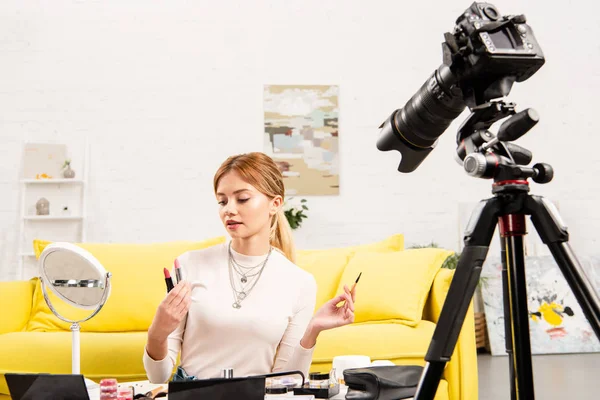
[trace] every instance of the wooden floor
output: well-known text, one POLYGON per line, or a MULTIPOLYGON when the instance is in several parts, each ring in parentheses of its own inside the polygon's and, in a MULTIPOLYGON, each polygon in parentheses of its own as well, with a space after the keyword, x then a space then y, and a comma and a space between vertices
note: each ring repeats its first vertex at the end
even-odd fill
MULTIPOLYGON (((535 398, 539 400, 600 400, 600 353, 588 354, 540 355, 533 356, 533 367, 535 394, 535 398)), ((510 400, 510 390, 508 360, 506 356, 492 356, 488 354, 480 354, 478 358, 479 400, 510 400)))

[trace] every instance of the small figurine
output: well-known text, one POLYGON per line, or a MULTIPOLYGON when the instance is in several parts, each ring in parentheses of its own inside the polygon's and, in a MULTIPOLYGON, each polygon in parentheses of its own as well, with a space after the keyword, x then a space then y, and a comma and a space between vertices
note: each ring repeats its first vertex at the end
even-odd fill
POLYGON ((49 215, 49 201, 45 198, 41 197, 36 203, 36 214, 39 215, 49 215))

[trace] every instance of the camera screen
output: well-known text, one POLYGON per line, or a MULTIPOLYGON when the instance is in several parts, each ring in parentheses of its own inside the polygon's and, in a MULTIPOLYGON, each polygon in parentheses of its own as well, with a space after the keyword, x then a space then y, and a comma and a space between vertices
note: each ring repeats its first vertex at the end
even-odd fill
POLYGON ((492 42, 497 49, 516 49, 522 46, 522 42, 518 34, 514 34, 508 29, 503 30, 499 30, 495 32, 489 32, 489 35, 492 42))

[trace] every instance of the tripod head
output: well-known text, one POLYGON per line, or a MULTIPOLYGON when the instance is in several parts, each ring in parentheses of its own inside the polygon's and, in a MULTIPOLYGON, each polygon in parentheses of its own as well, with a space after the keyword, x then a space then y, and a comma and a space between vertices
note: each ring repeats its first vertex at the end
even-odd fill
POLYGON ((460 127, 457 134, 457 160, 470 176, 486 179, 494 179, 494 193, 508 189, 528 189, 527 179, 531 178, 536 182, 541 184, 550 182, 553 177, 553 169, 549 164, 541 163, 536 164, 532 167, 525 167, 532 161, 532 152, 512 142, 524 135, 540 120, 536 111, 530 108, 517 113, 515 109, 515 104, 502 101, 493 101, 472 108, 469 116, 460 127), (500 127, 497 134, 492 133, 489 129, 494 123, 507 117, 500 127))

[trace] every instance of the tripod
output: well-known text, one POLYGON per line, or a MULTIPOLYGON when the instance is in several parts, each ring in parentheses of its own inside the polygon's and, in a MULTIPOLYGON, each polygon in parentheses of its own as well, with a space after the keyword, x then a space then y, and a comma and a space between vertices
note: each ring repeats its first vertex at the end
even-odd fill
POLYGON ((414 397, 415 400, 433 400, 446 364, 451 358, 470 303, 477 285, 493 234, 498 223, 501 243, 502 273, 506 349, 508 354, 511 383, 511 400, 531 400, 535 399, 532 369, 526 284, 524 249, 523 243, 526 232, 525 216, 530 215, 534 226, 544 243, 550 250, 597 337, 600 338, 600 300, 568 243, 568 232, 553 204, 542 197, 529 194, 528 177, 539 183, 548 183, 553 177, 552 167, 546 164, 537 164, 532 167, 523 167, 531 161, 531 152, 509 142, 523 135, 538 122, 537 114, 531 109, 515 114, 514 105, 501 102, 492 102, 473 108, 471 115, 459 130, 457 155, 464 160, 463 166, 470 175, 494 180, 492 192, 494 196, 480 202, 472 214, 464 235, 464 249, 460 258, 427 353, 425 357, 426 364, 414 397), (511 116, 501 127, 496 137, 487 130, 494 122, 507 116, 511 116))

